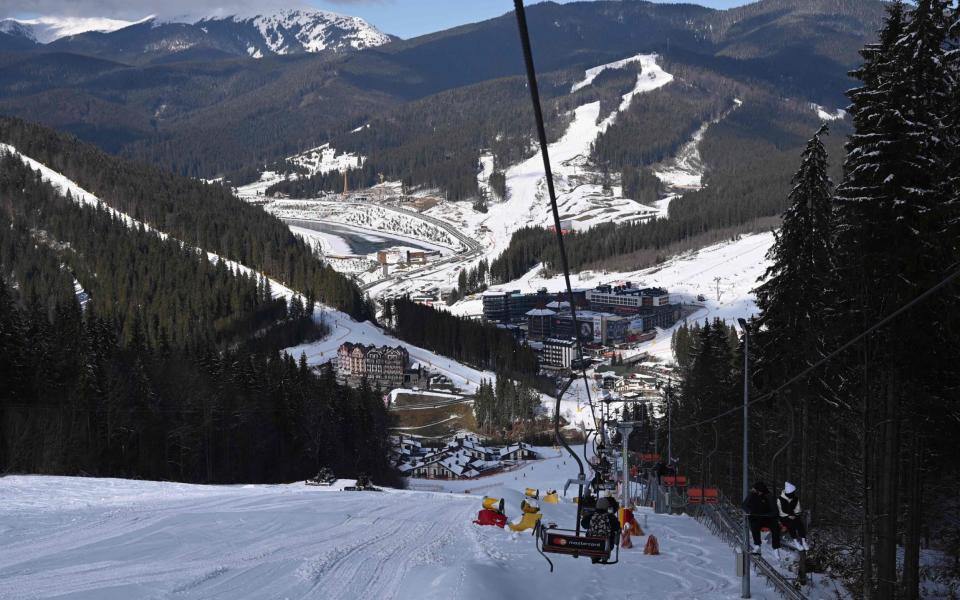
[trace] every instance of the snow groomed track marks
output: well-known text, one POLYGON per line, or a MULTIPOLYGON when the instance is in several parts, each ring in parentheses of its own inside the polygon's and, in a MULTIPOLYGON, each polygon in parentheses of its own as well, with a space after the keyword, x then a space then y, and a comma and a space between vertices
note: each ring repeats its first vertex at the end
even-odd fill
MULTIPOLYGON (((164 598, 242 600, 250 598, 431 600, 466 599, 590 598, 633 597, 733 600, 738 594, 730 548, 691 518, 647 513, 649 532, 659 536, 662 556, 643 556, 642 543, 622 552, 620 565, 596 567, 586 560, 564 557, 552 576, 528 534, 472 525, 483 493, 506 498, 508 515, 516 518, 523 487, 560 487, 572 466, 550 448, 542 448, 545 460, 529 462, 518 470, 475 481, 430 483, 445 492, 346 492, 302 485, 209 486, 103 479, 10 476, 0 480, 0 527, 5 543, 0 548, 0 598, 14 600, 31 598, 114 599, 164 598)), ((568 501, 543 507, 545 519, 568 524, 575 516, 575 506, 568 501)), ((758 583, 754 598, 772 600, 777 595, 758 583)))
MULTIPOLYGON (((171 593, 190 598, 284 597, 297 598, 392 598, 408 570, 445 553, 456 537, 453 532, 472 516, 466 500, 422 493, 418 502, 407 501, 411 493, 341 493, 298 486, 195 487, 201 497, 183 499, 170 484, 130 482, 146 490, 165 490, 119 508, 92 509, 105 492, 96 488, 106 480, 74 480, 63 478, 15 478, 23 481, 79 483, 76 493, 84 499, 65 510, 54 506, 26 518, 23 510, 14 509, 0 518, 15 541, 0 552, 0 598, 55 597, 63 593, 98 599, 116 593, 129 598, 150 597, 157 593, 171 593), (431 505, 442 505, 447 519, 434 520, 431 505)), ((22 487, 3 490, 3 495, 25 492, 22 487)))

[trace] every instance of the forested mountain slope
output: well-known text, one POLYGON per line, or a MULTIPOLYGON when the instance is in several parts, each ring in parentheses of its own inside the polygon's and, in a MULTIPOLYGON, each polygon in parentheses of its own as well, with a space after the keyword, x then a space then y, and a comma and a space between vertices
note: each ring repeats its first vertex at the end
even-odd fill
MULTIPOLYGON (((0 110, 73 132, 112 151, 154 163, 188 176, 248 178, 255 168, 328 141, 408 101, 459 88, 522 74, 522 61, 512 13, 501 17, 337 57, 304 54, 259 58, 230 58, 192 49, 176 60, 138 66, 80 58, 66 43, 54 60, 38 51, 0 57, 0 110)), ((667 58, 726 77, 770 86, 782 94, 833 106, 839 105, 847 85, 846 72, 857 63, 854 52, 878 26, 882 3, 871 0, 852 2, 841 0, 764 0, 743 10, 717 11, 694 6, 633 2, 542 3, 531 6, 528 13, 540 73, 577 71, 642 52, 656 52, 667 58)), ((484 126, 471 122, 469 130, 484 126)))
MULTIPOLYGON (((339 387, 328 373, 319 376, 288 356, 259 344, 236 346, 267 329, 292 325, 301 333, 312 320, 299 302, 272 298, 267 280, 230 267, 153 230, 147 230, 102 207, 82 204, 35 173, 19 156, 5 149, 0 158, 0 379, 0 471, 111 476, 205 482, 281 481, 308 476, 322 462, 347 473, 359 468, 390 477, 385 448, 387 419, 381 400, 368 388, 355 391, 339 387)), ((124 191, 135 196, 140 189, 128 181, 124 191)))
POLYGON ((358 318, 368 318, 370 314, 361 294, 354 284, 321 262, 304 242, 293 235, 281 221, 238 200, 226 188, 173 175, 153 167, 117 159, 71 137, 15 119, 0 118, 0 140, 72 179, 114 208, 196 247, 215 252, 226 258, 235 260, 305 292, 311 297, 341 309, 358 318))

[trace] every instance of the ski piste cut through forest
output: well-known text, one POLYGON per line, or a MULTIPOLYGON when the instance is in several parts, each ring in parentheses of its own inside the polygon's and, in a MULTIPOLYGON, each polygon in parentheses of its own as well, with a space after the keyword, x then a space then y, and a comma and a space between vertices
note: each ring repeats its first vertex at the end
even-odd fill
MULTIPOLYGON (((277 350, 237 351, 236 336, 277 318, 297 321, 306 307, 273 301, 263 282, 205 262, 147 232, 130 230, 93 208, 75 208, 10 157, 4 157, 0 303, 0 372, 4 377, 2 471, 105 474, 191 481, 272 481, 299 478, 321 463, 391 477, 386 460, 387 418, 376 390, 340 388, 327 371, 316 374, 277 350), (152 286, 117 280, 109 296, 119 305, 99 307, 96 292, 81 310, 70 272, 98 272, 114 258, 97 256, 86 235, 116 235, 116 246, 152 264, 136 271, 149 278, 159 263, 179 269, 176 283, 155 284, 188 295, 176 309, 151 304, 152 286), (220 325, 192 332, 178 321, 183 309, 220 325)), ((842 172, 832 180, 824 128, 808 142, 786 200, 787 208, 770 254, 771 266, 756 292, 760 316, 751 323, 751 394, 759 399, 880 320, 956 273, 960 259, 960 10, 944 0, 919 0, 914 7, 892 2, 878 40, 864 48, 858 87, 849 92, 854 129, 845 146, 842 172)), ((879 600, 919 598, 921 546, 927 538, 956 557, 960 550, 956 492, 960 478, 953 441, 958 433, 956 398, 960 397, 960 290, 957 280, 799 382, 751 406, 751 480, 794 481, 811 511, 815 558, 845 581, 860 597, 879 600)), ((20 121, 4 120, 0 140, 70 176, 124 211, 192 245, 252 264, 303 289, 308 298, 337 306, 358 317, 372 317, 372 310, 353 285, 321 264, 278 220, 244 209, 219 188, 132 166, 20 121), (169 199, 143 197, 147 189, 169 190, 169 199), (258 243, 274 238, 273 254, 258 243), (222 204, 199 201, 222 196, 222 204)), ((743 340, 732 341, 728 323, 708 322, 679 330, 674 341, 683 374, 673 408, 675 453, 691 476, 716 482, 731 495, 739 493, 739 423, 735 412, 742 390, 743 340)), ((575 268, 606 257, 589 253, 591 234, 618 241, 614 256, 638 251, 637 237, 648 247, 683 240, 697 229, 665 223, 572 236, 575 268)), ((492 336, 484 352, 467 347, 459 321, 445 342, 397 324, 396 331, 456 358, 494 364, 497 356, 517 356, 517 371, 528 370, 522 352, 492 336)), ((549 263, 549 242, 520 239, 544 262, 549 263)), ((513 271, 490 266, 505 282, 530 269, 525 258, 513 271)), ((742 224, 744 216, 735 214, 726 225, 742 224)), ((448 319, 428 311, 425 319, 448 319)))

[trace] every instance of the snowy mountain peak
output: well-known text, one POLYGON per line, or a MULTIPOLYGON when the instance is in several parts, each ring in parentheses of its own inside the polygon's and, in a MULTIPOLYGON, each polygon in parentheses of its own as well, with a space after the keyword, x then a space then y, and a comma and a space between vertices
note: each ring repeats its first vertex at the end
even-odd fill
POLYGON ((191 48, 205 48, 237 55, 246 55, 258 58, 268 55, 329 52, 333 53, 360 50, 385 44, 394 39, 360 18, 312 9, 286 9, 273 12, 252 14, 163 17, 150 16, 135 22, 101 18, 44 16, 32 19, 0 19, 0 32, 42 44, 54 42, 63 50, 136 62, 139 57, 151 57, 178 52, 191 48), (150 22, 150 30, 120 31, 132 25, 150 22), (79 35, 89 32, 107 32, 110 36, 79 35))
POLYGON ((32 41, 36 41, 35 35, 31 27, 13 19, 0 20, 0 33, 4 33, 10 35, 18 37, 22 37, 32 41))
POLYGON ((0 22, 0 31, 10 34, 22 36, 40 43, 48 43, 64 37, 93 31, 102 32, 112 32, 130 26, 136 22, 114 19, 86 17, 69 17, 43 16, 31 19, 5 19, 0 22))
MULTIPOLYGON (((271 52, 278 54, 287 54, 301 52, 340 51, 350 49, 360 50, 385 44, 392 38, 358 17, 347 16, 325 11, 306 9, 286 9, 272 13, 253 16, 233 16, 230 20, 240 24, 251 25, 257 29, 271 52)), ((200 22, 208 22, 215 19, 209 19, 200 22)))

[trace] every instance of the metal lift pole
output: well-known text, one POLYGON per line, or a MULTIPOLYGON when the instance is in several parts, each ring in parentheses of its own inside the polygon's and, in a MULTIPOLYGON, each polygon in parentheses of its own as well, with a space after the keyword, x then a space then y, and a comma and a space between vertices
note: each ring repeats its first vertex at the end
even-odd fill
MULTIPOLYGON (((742 470, 742 494, 745 499, 749 491, 748 454, 749 430, 748 426, 749 392, 749 328, 745 319, 739 317, 738 321, 744 332, 744 372, 743 425, 742 470)), ((743 557, 744 565, 741 588, 741 598, 751 599, 750 580, 750 531, 748 517, 745 513, 743 519, 744 534, 743 557)))

